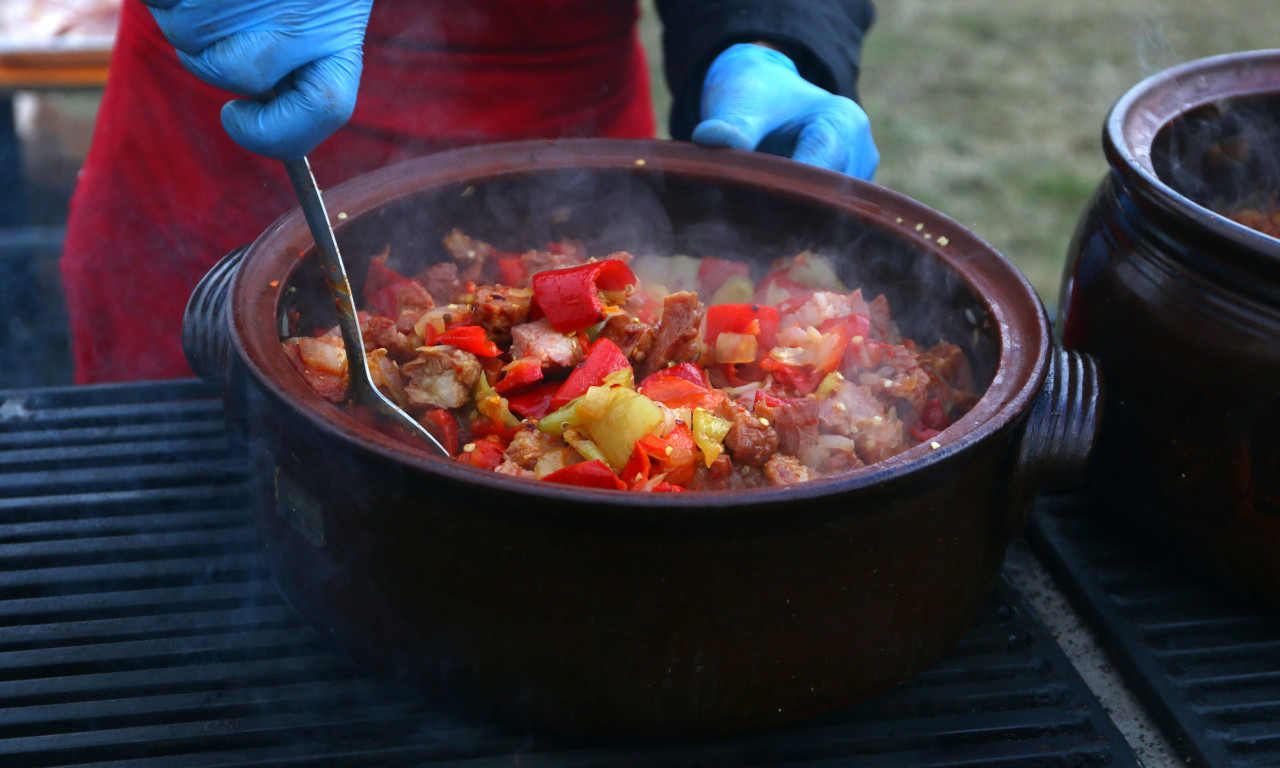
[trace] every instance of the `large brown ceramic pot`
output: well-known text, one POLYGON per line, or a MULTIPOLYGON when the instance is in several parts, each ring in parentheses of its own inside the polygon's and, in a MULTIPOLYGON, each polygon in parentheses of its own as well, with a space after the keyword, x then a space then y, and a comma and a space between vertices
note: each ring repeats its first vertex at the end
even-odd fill
POLYGON ((283 317, 328 326, 334 319, 303 219, 297 212, 281 219, 248 248, 213 272, 193 298, 185 329, 188 353, 198 371, 225 383, 232 424, 251 452, 255 509, 266 556, 285 594, 304 616, 368 663, 416 682, 436 698, 550 729, 635 736, 707 735, 767 727, 808 717, 888 688, 938 658, 968 629, 996 581, 1007 544, 1020 530, 1031 490, 1075 477, 1089 455, 1094 429, 1095 376, 1088 360, 1053 348, 1043 307, 1023 277, 989 246, 952 220, 887 190, 780 158, 667 142, 584 140, 479 147, 432 156, 363 176, 325 194, 358 291, 369 257, 388 247, 408 270, 444 258, 440 238, 454 226, 508 249, 565 237, 583 237, 592 251, 681 252, 748 259, 758 266, 808 247, 836 257, 844 282, 888 294, 905 333, 926 343, 941 334, 964 346, 986 391, 973 409, 936 439, 870 468, 798 486, 747 491, 650 494, 590 490, 504 476, 451 462, 371 428, 318 397, 293 370, 279 347, 283 317))
POLYGON ((1280 241, 1237 223, 1223 215, 1244 206, 1268 206, 1280 188, 1280 50, 1208 58, 1165 71, 1137 85, 1116 104, 1104 126, 1103 143, 1110 170, 1082 219, 1070 249, 1061 302, 1064 345, 1095 355, 1107 383, 1107 405, 1097 473, 1097 492, 1128 520, 1137 523, 1133 535, 1159 539, 1180 560, 1208 570, 1262 601, 1280 608, 1280 327, 1280 241))

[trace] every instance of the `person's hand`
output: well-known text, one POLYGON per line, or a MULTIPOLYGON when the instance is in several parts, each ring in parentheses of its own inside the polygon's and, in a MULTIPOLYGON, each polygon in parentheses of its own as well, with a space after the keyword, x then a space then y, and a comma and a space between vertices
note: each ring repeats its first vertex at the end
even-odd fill
POLYGON ((723 51, 710 66, 703 87, 701 107, 702 122, 695 127, 691 139, 698 144, 760 151, 788 157, 868 180, 873 177, 880 158, 872 138, 868 117, 858 104, 847 98, 833 94, 803 79, 791 59, 778 51, 757 44, 736 44, 723 51))
POLYGON ((169 41, 174 45, 184 66, 204 81, 249 98, 229 102, 222 110, 222 124, 233 140, 250 151, 280 160, 297 159, 310 151, 349 119, 354 109, 362 65, 362 45, 372 0, 144 0, 169 41))

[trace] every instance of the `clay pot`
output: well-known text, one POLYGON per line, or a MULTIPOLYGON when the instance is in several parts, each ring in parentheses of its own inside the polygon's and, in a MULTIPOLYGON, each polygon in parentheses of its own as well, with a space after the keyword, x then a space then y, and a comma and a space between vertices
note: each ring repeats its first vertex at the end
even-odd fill
POLYGON ((1114 107, 1105 124, 1103 143, 1110 170, 1083 216, 1070 248, 1061 304, 1064 345, 1096 356, 1107 383, 1107 404, 1095 481, 1096 493, 1135 525, 1135 535, 1156 540, 1179 561, 1212 573, 1270 606, 1280 606, 1280 359, 1280 241, 1227 219, 1224 213, 1243 205, 1265 205, 1280 186, 1280 51, 1260 51, 1199 60, 1158 74, 1135 86, 1114 107))
POLYGON ((478 471, 389 437, 317 397, 290 366, 280 349, 281 318, 302 317, 322 328, 334 322, 303 219, 294 211, 213 272, 193 298, 186 325, 188 355, 201 375, 224 382, 232 425, 252 455, 254 502, 265 554, 286 596, 306 618, 371 665, 417 683, 439 701, 553 730, 632 736, 698 736, 756 729, 804 719, 890 687, 940 657, 972 623, 997 579, 1007 543, 1020 532, 1033 488, 1072 480, 1088 458, 1095 424, 1096 380, 1088 360, 1052 347, 1045 310, 1024 278, 992 248, 953 221, 900 195, 823 170, 755 153, 707 150, 673 142, 579 140, 486 146, 435 155, 360 177, 325 194, 357 291, 370 256, 384 249, 418 267, 444 257, 439 240, 453 226, 513 250, 568 236, 584 238, 591 251, 680 252, 749 259, 760 265, 810 246, 837 257, 844 281, 888 294, 905 333, 928 344, 941 331, 968 351, 986 392, 974 408, 936 439, 868 469, 797 486, 752 491, 644 494, 574 488, 478 471))

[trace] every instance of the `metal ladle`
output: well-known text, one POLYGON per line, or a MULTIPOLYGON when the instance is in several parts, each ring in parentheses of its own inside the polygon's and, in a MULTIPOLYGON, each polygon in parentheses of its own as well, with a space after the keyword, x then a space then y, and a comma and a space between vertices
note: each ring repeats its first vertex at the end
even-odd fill
POLYGON ((355 402, 369 408, 431 444, 445 457, 452 458, 441 442, 420 423, 380 391, 373 383, 364 352, 363 340, 350 284, 320 191, 307 159, 304 155, 296 160, 285 160, 284 165, 315 243, 328 288, 336 310, 346 353, 349 376, 349 392, 355 402))

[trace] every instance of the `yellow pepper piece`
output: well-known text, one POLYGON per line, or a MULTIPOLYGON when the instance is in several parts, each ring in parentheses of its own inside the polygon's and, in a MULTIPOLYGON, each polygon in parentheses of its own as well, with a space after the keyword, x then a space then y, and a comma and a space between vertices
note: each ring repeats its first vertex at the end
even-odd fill
POLYGON ((701 408, 696 408, 692 414, 691 423, 691 431, 695 442, 699 447, 703 454, 705 465, 709 468, 723 450, 723 441, 732 426, 732 422, 717 416, 701 408))

